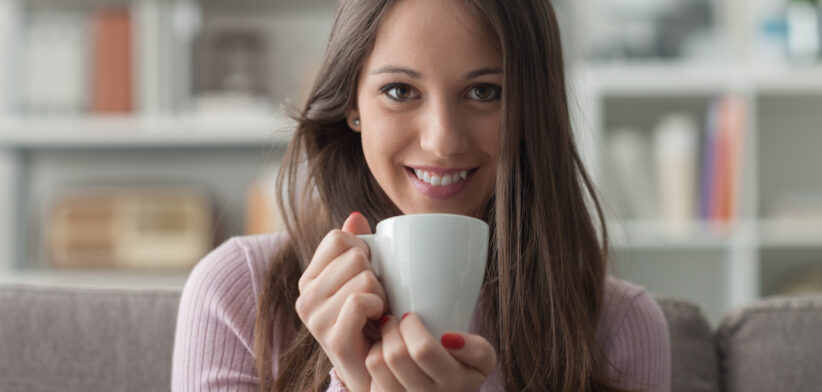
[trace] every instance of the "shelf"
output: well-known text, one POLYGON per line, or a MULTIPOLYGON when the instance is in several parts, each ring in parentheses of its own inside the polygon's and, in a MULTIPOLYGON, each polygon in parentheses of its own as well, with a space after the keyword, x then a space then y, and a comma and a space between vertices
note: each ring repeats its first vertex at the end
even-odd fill
POLYGON ((581 82, 605 95, 618 95, 623 96, 646 95, 696 96, 752 91, 764 94, 802 94, 822 92, 822 65, 802 66, 785 65, 755 66, 724 64, 713 65, 705 64, 691 64, 659 63, 613 64, 595 64, 583 66, 577 74, 582 78, 581 82))
POLYGON ((822 248, 822 221, 805 220, 807 221, 764 221, 759 224, 759 239, 761 246, 769 248, 822 248))
POLYGON ((171 289, 178 290, 183 288, 190 271, 170 271, 166 272, 154 271, 108 270, 43 270, 16 270, 0 272, 0 284, 14 284, 43 285, 73 287, 112 288, 171 289))
POLYGON ((126 116, 103 116, 35 119, 15 118, 0 119, 0 148, 47 149, 159 147, 259 146, 280 145, 288 144, 293 126, 291 121, 279 116, 269 117, 154 117, 150 118, 126 116))
POLYGON ((674 231, 665 222, 651 221, 634 221, 632 222, 612 222, 608 224, 608 228, 612 246, 616 250, 655 250, 676 249, 685 250, 689 249, 696 250, 721 250, 730 246, 732 236, 736 232, 731 232, 727 227, 716 225, 712 226, 703 222, 696 221, 689 223, 674 231))

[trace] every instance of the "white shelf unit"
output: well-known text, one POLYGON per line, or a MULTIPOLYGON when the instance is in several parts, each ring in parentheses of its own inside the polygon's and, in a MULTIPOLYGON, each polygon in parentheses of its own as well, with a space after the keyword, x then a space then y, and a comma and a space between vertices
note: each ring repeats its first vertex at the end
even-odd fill
POLYGON ((822 155, 818 152, 822 143, 822 63, 794 64, 790 60, 764 61, 757 36, 764 0, 712 0, 718 56, 710 61, 682 61, 672 60, 592 62, 585 60, 586 49, 592 44, 601 21, 610 17, 604 5, 591 0, 560 1, 561 19, 569 22, 563 31, 569 66, 574 125, 584 158, 603 196, 607 209, 616 205, 616 198, 608 183, 607 136, 619 126, 632 126, 651 136, 653 127, 660 117, 670 112, 684 112, 704 121, 707 104, 715 97, 728 94, 741 97, 747 108, 741 195, 733 223, 727 227, 709 227, 695 218, 678 236, 666 235, 666 223, 656 220, 631 221, 611 220, 608 225, 612 239, 612 271, 618 276, 644 286, 654 293, 688 299, 699 304, 714 325, 730 309, 766 296, 786 292, 790 282, 801 282, 803 274, 816 276, 817 291, 822 277, 822 216, 799 220, 773 219, 773 209, 780 199, 793 193, 816 195, 816 201, 822 200, 822 155))
POLYGON ((247 188, 262 176, 272 181, 272 167, 278 165, 295 123, 282 114, 281 107, 292 102, 298 105, 309 78, 324 49, 337 5, 335 0, 243 0, 229 3, 213 0, 0 0, 0 195, 0 282, 81 286, 181 288, 189 271, 145 271, 133 269, 54 269, 42 244, 49 209, 60 194, 77 186, 190 185, 206 190, 215 205, 215 241, 243 233, 247 188), (84 16, 99 8, 113 5, 127 7, 131 15, 132 35, 134 113, 119 115, 101 115, 82 111, 57 115, 32 112, 22 106, 19 88, 25 70, 19 59, 29 18, 35 13, 56 11, 84 16), (261 109, 259 102, 249 107, 233 105, 219 108, 212 100, 205 105, 196 103, 197 94, 204 91, 197 81, 200 64, 196 45, 204 45, 196 40, 214 31, 253 32, 259 36, 267 74, 265 85, 271 107, 261 109))
POLYGON ((681 236, 671 237, 665 234, 665 223, 657 221, 612 221, 609 225, 613 239, 614 274, 646 287, 656 294, 686 298, 699 304, 714 324, 730 309, 749 303, 761 297, 781 293, 786 283, 779 279, 795 279, 805 271, 822 271, 822 218, 791 221, 771 219, 769 209, 773 200, 792 192, 802 192, 822 196, 822 178, 818 171, 822 164, 822 155, 818 154, 822 141, 819 125, 822 121, 822 67, 749 67, 726 65, 710 67, 669 64, 590 66, 578 71, 571 85, 580 98, 581 110, 588 115, 577 128, 581 140, 589 142, 582 148, 607 203, 612 200, 605 179, 605 144, 609 130, 629 124, 648 131, 660 116, 673 111, 684 111, 702 119, 708 103, 715 96, 729 94, 740 96, 747 104, 748 117, 745 138, 742 189, 736 220, 727 228, 710 228, 695 219, 681 236))

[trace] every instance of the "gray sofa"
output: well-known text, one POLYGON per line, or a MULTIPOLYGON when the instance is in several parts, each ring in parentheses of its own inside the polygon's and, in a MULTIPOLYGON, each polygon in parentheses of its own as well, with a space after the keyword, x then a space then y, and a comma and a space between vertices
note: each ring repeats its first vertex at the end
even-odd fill
MULTIPOLYGON (((0 391, 163 391, 169 389, 174 328, 179 295, 178 291, 155 291, 83 289, 27 286, 0 286, 0 391)), ((727 315, 717 331, 712 331, 700 310, 693 305, 673 299, 657 298, 669 323, 672 342, 672 391, 822 391, 822 296, 812 297, 785 297, 768 299, 727 315)))

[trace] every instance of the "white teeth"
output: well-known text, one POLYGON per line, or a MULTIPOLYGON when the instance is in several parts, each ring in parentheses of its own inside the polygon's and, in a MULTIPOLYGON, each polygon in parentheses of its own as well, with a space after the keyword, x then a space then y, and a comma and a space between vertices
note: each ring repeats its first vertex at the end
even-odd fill
POLYGON ((445 175, 441 176, 432 174, 426 171, 418 169, 414 169, 415 175, 421 180, 431 185, 436 186, 447 186, 463 180, 467 179, 467 175, 468 171, 466 170, 449 175, 445 175))

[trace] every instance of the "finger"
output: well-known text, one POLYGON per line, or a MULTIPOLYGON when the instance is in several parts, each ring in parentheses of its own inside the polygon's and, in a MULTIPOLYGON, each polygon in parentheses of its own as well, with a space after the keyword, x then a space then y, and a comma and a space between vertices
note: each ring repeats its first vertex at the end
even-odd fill
POLYGON ((409 353, 416 363, 438 386, 445 385, 450 385, 453 379, 453 375, 461 370, 459 362, 443 347, 439 341, 434 339, 419 317, 419 316, 413 313, 408 313, 402 320, 400 324, 400 332, 402 336, 409 353))
MULTIPOLYGON (((324 300, 331 296, 338 291, 347 283, 352 279, 356 279, 359 274, 366 272, 374 276, 374 281, 378 282, 372 268, 364 251, 358 247, 352 247, 338 257, 331 263, 311 282, 305 287, 304 294, 310 294, 310 297, 324 300)), ((359 279, 369 279, 364 276, 359 279)))
POLYGON ((372 379, 372 390, 377 390, 387 392, 400 392, 404 391, 403 387, 391 372, 383 356, 383 349, 382 342, 377 341, 371 348, 366 358, 366 367, 372 379))
POLYGON ((451 355, 466 366, 476 369, 486 377, 490 376, 496 367, 496 354, 492 346, 486 339, 481 336, 473 334, 466 334, 455 332, 451 332, 444 334, 441 338, 441 342, 451 355))
POLYGON ((298 283, 300 293, 304 292, 305 287, 319 275, 322 270, 337 257, 349 249, 356 246, 362 248, 368 256, 369 252, 368 247, 364 241, 349 233, 339 230, 332 230, 323 239, 318 246, 308 266, 302 275, 298 283))
POLYGON ((357 336, 363 333, 362 331, 369 319, 378 319, 382 316, 385 303, 376 295, 369 293, 357 293, 347 297, 345 301, 342 305, 338 313, 331 317, 335 317, 334 324, 336 333, 343 337, 357 336))
POLYGON ((372 233, 370 225, 367 219, 360 213, 355 211, 351 213, 342 226, 342 230, 351 234, 370 234, 372 233))
POLYGON ((369 309, 367 316, 368 319, 376 320, 380 319, 387 310, 387 301, 384 289, 379 281, 371 271, 362 271, 353 278, 348 281, 336 292, 319 304, 319 312, 323 317, 317 320, 324 323, 337 323, 345 305, 351 296, 366 294, 374 295, 380 300, 381 308, 377 309, 369 309))
POLYGON ((405 389, 411 391, 430 391, 436 389, 436 384, 418 365, 410 355, 407 348, 400 331, 397 319, 387 314, 383 319, 384 321, 381 327, 383 357, 394 376, 405 389))

